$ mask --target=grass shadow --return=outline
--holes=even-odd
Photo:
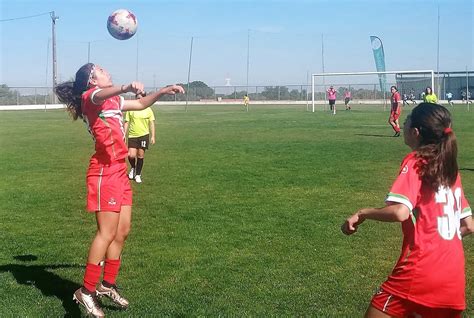
[[[385,135],[369,134],[355,134],[356,136],[360,136],[375,137],[379,137],[392,138],[396,138],[390,135]]]
[[[65,268],[78,268],[82,267],[81,265],[71,264],[34,265],[26,264],[8,264],[0,266],[0,272],[10,272],[16,280],[18,284],[34,287],[41,291],[42,294],[49,297],[56,297],[61,301],[66,313],[64,317],[81,317],[81,312],[78,305],[72,300],[72,295],[75,290],[82,286],[75,282],[65,279],[50,271],[51,270]],[[26,262],[37,260],[37,257],[33,255],[21,255],[13,257],[14,259]]]
[[[474,168],[461,168],[458,170],[463,171],[472,171],[470,172],[474,171]]]

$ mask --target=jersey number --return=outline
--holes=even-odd
[[[438,232],[443,239],[448,240],[452,240],[456,234],[460,240],[461,238],[460,224],[461,206],[461,189],[457,188],[453,191],[449,188],[440,187],[438,191],[435,196],[436,203],[443,204],[443,216],[438,217],[437,222]]]

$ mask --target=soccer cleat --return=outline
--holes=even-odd
[[[396,132],[393,137],[399,137],[400,136],[400,132]]]
[[[83,288],[82,287],[75,291],[73,295],[73,300],[85,307],[87,313],[97,318],[105,317],[105,315],[98,300],[97,296],[95,293],[91,294],[88,294],[83,292]]]
[[[129,179],[132,180],[135,178],[135,169],[133,168],[131,168],[129,173],[128,176]]]
[[[136,175],[135,177],[135,181],[138,183],[142,183],[141,176],[142,175]]]
[[[104,296],[108,297],[110,299],[115,303],[123,308],[128,308],[129,304],[128,300],[122,297],[119,293],[116,285],[112,285],[111,287],[106,287],[102,282],[98,288],[97,288],[96,292],[98,297]]]

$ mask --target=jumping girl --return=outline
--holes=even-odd
[[[374,318],[401,317],[460,318],[465,307],[465,261],[461,238],[474,232],[474,225],[471,208],[465,198],[458,170],[456,137],[453,131],[450,113],[446,108],[437,104],[420,103],[408,117],[404,125],[404,141],[413,151],[406,156],[402,162],[400,172],[387,196],[385,207],[361,209],[346,220],[341,229],[347,235],[353,234],[364,221],[369,219],[387,222],[402,222],[403,243],[400,257],[391,274],[373,297],[364,317]]]
[[[127,174],[127,167],[125,162],[128,152],[125,140],[122,119],[122,111],[144,109],[150,106],[162,96],[166,94],[184,93],[183,87],[175,85],[169,86],[138,100],[125,100],[119,95],[128,92],[139,94],[144,92],[143,83],[133,82],[127,85],[114,86],[108,72],[98,65],[89,63],[82,66],[76,73],[75,80],[59,84],[54,91],[61,102],[67,105],[67,109],[75,120],[79,118],[83,119],[95,142],[95,154],[91,157],[87,174],[87,209],[91,212],[95,212],[97,224],[97,231],[89,249],[83,284],[73,295],[74,300],[84,306],[88,313],[96,317],[104,317],[104,313],[96,296],[106,296],[123,308],[128,307],[129,303],[118,291],[115,283],[121,263],[121,255],[124,243],[130,231],[132,206],[132,193]],[[96,288],[102,273],[101,262],[104,262],[103,279],[100,285]]]

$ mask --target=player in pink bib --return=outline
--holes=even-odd
[[[330,107],[330,110],[334,113],[332,114],[336,114],[336,105],[335,107],[337,92],[332,85],[327,91],[327,96]]]
[[[474,232],[474,225],[471,208],[465,198],[457,163],[457,142],[452,127],[450,112],[441,105],[423,103],[413,109],[412,113],[408,116],[404,126],[404,141],[413,151],[406,156],[401,165],[400,171],[387,196],[385,207],[361,209],[346,220],[342,227],[342,232],[348,235],[355,233],[361,223],[368,219],[389,222],[402,222],[403,241],[401,254],[392,272],[375,295],[366,313],[366,317],[405,317],[460,318],[465,307],[465,266],[462,238]]]
[[[114,86],[108,72],[98,65],[89,63],[84,65],[78,70],[74,81],[62,83],[56,87],[55,92],[61,102],[66,105],[74,120],[82,118],[95,143],[95,151],[90,160],[87,175],[87,209],[95,214],[98,228],[89,250],[83,286],[74,293],[73,298],[79,303],[84,306],[88,313],[96,317],[103,317],[104,313],[96,296],[106,296],[123,308],[128,307],[129,303],[118,291],[115,283],[121,263],[121,255],[124,243],[130,231],[132,208],[132,193],[127,174],[127,167],[125,162],[128,152],[125,140],[122,111],[144,109],[150,106],[165,94],[184,93],[183,87],[175,85],[168,86],[139,100],[125,100],[119,95],[128,92],[138,94],[144,92],[143,83],[133,82],[127,85]],[[97,288],[102,272],[101,262],[104,262],[103,275],[103,280]]]

